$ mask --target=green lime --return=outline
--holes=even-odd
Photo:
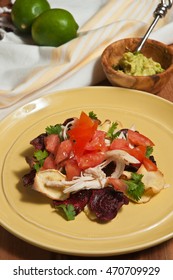
[[[54,8],[56,9],[51,9],[42,13],[41,15],[37,17],[32,26],[32,28],[31,32],[33,41],[38,45],[43,46],[51,46],[56,47],[61,45],[71,40],[77,36],[78,25],[75,20],[72,14],[66,10],[62,9],[58,9]]]
[[[19,31],[26,33],[30,32],[32,23],[33,23],[34,19],[40,15],[43,12],[51,8],[47,0],[16,0],[13,6],[12,7],[11,15],[12,21]]]

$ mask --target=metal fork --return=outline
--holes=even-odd
[[[154,19],[152,23],[145,34],[140,43],[135,51],[138,52],[140,52],[145,43],[149,36],[152,31],[159,20],[161,18],[165,16],[168,10],[169,9],[171,8],[173,4],[173,0],[162,0],[160,4],[157,7],[153,14],[154,15]]]

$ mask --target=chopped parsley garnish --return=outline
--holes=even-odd
[[[149,158],[153,152],[153,147],[151,146],[147,146],[146,155],[147,158]]]
[[[46,126],[46,131],[48,135],[53,134],[58,134],[60,137],[61,131],[62,133],[62,128],[60,124],[57,124],[53,126],[51,125],[47,127]]]
[[[89,117],[92,119],[97,120],[98,119],[96,114],[92,111],[90,112],[89,113]]]
[[[43,165],[45,158],[47,158],[48,154],[48,152],[46,150],[42,151],[43,150],[39,150],[34,152],[34,157],[35,157],[37,161],[34,165],[35,170],[38,172],[39,170]]]
[[[143,176],[142,174],[132,173],[131,174],[131,179],[129,180],[124,180],[128,187],[127,190],[128,195],[134,199],[134,200],[138,201],[142,196],[144,192],[144,187],[145,189],[143,182],[141,180]]]
[[[76,215],[75,209],[73,205],[71,204],[66,204],[68,205],[62,204],[58,205],[57,206],[56,204],[55,209],[57,209],[61,208],[63,210],[67,220],[74,220]]]
[[[113,122],[107,133],[107,137],[110,138],[111,142],[112,141],[119,136],[119,132],[116,132],[115,134],[115,129],[117,128],[118,124],[117,122]]]

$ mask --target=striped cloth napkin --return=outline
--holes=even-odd
[[[27,101],[27,102],[51,92],[72,88],[94,85],[105,78],[100,61],[100,57],[104,49],[112,42],[122,38],[143,36],[153,19],[153,13],[157,6],[162,1],[154,0],[149,0],[145,1],[141,0],[89,0],[85,1],[77,0],[50,0],[51,8],[57,7],[66,9],[71,12],[80,26],[77,38],[57,48],[49,47],[39,47],[23,41],[24,40],[11,32],[5,33],[3,38],[0,42],[0,114],[4,114],[5,108],[18,106]],[[154,31],[150,37],[168,44],[173,43],[173,25],[173,8],[168,11],[165,18],[160,19]]]

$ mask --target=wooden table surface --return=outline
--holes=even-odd
[[[64,260],[91,259],[95,258],[85,258],[78,256],[73,256],[60,254],[53,252],[48,251],[34,246],[16,237],[10,233],[0,226],[0,260],[53,260],[60,259]],[[129,254],[101,258],[101,257],[95,259],[109,259],[114,260],[118,259],[120,260],[124,259],[129,260],[173,260],[173,238],[161,244],[151,248],[141,251]],[[158,95],[163,98],[173,102],[173,76],[165,87]],[[3,7],[10,2],[7,0],[0,0],[0,7]],[[110,86],[109,82],[106,80],[99,85],[102,86]]]

